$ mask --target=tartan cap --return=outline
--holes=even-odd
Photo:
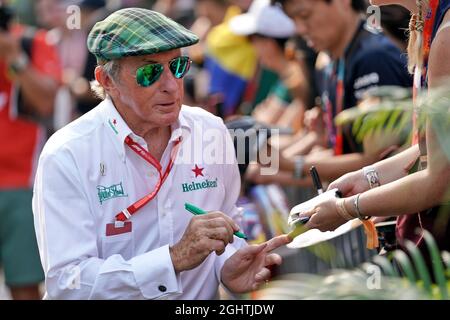
[[[113,13],[103,20],[96,23],[93,27],[88,36],[87,41],[88,50],[95,55],[98,61],[107,61],[124,57],[151,54],[167,51],[192,45],[198,42],[199,38],[193,33],[169,18],[157,12],[141,8],[124,8]]]

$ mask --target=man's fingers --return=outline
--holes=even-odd
[[[226,245],[227,244],[220,240],[216,240],[212,239],[208,242],[210,242],[209,248],[210,252],[212,252],[214,251],[219,255],[223,253],[225,249]]]
[[[267,246],[267,243],[261,243],[263,244],[254,245],[250,245],[245,247],[241,249],[243,254],[242,259],[247,260],[253,260],[255,256],[262,252]]]
[[[257,283],[261,283],[265,281],[270,279],[271,273],[269,269],[264,267],[255,275],[255,279],[254,279]]]
[[[291,242],[293,240],[287,235],[281,235],[276,237],[275,237],[265,242],[267,244],[266,251],[271,251],[279,247],[287,244]]]
[[[200,222],[204,225],[203,226],[207,231],[207,235],[210,236],[215,239],[219,238],[216,236],[211,236],[213,235],[213,231],[211,230],[221,229],[225,229],[227,234],[228,234],[228,238],[227,242],[232,243],[234,239],[233,236],[233,231],[234,233],[233,227],[229,224],[227,220],[226,220],[221,217],[211,219],[203,220]],[[219,240],[224,238],[220,237]]]
[[[218,227],[210,229],[206,229],[205,234],[209,239],[221,240],[227,244],[233,242],[233,234],[231,230],[223,226],[222,227]]]
[[[265,266],[281,265],[282,261],[282,257],[279,255],[275,253],[271,253],[267,255],[265,259]]]
[[[239,225],[235,222],[230,217],[223,213],[218,211],[214,211],[210,212],[206,215],[200,216],[209,219],[207,220],[218,219],[223,219],[230,225],[233,230],[233,232],[237,231],[240,229]]]

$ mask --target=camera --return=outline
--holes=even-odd
[[[2,5],[0,5],[0,30],[7,31],[8,31],[10,22],[13,16],[13,12],[12,11],[9,7]]]

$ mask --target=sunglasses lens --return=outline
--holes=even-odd
[[[139,85],[143,87],[147,87],[151,85],[158,80],[163,70],[163,65],[159,64],[150,64],[141,67],[137,69],[136,74],[136,80]]]
[[[169,67],[175,78],[179,79],[185,76],[189,69],[191,60],[186,56],[182,56],[174,59],[169,63]]]

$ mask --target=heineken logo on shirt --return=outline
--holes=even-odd
[[[199,167],[196,163],[194,170],[193,168],[191,171],[193,171],[195,174],[196,179],[199,176],[204,176],[203,173],[204,168]]]
[[[125,197],[129,196],[125,193],[123,189],[122,182],[121,183],[113,185],[108,187],[102,186],[101,185],[97,186],[97,190],[100,203],[101,204],[107,200],[114,198],[121,197]]]
[[[182,184],[182,188],[183,192],[189,192],[203,189],[216,188],[218,184],[217,180],[219,179],[215,178],[217,179],[213,180],[206,179],[200,182],[197,182],[193,181],[189,183],[184,183]]]

